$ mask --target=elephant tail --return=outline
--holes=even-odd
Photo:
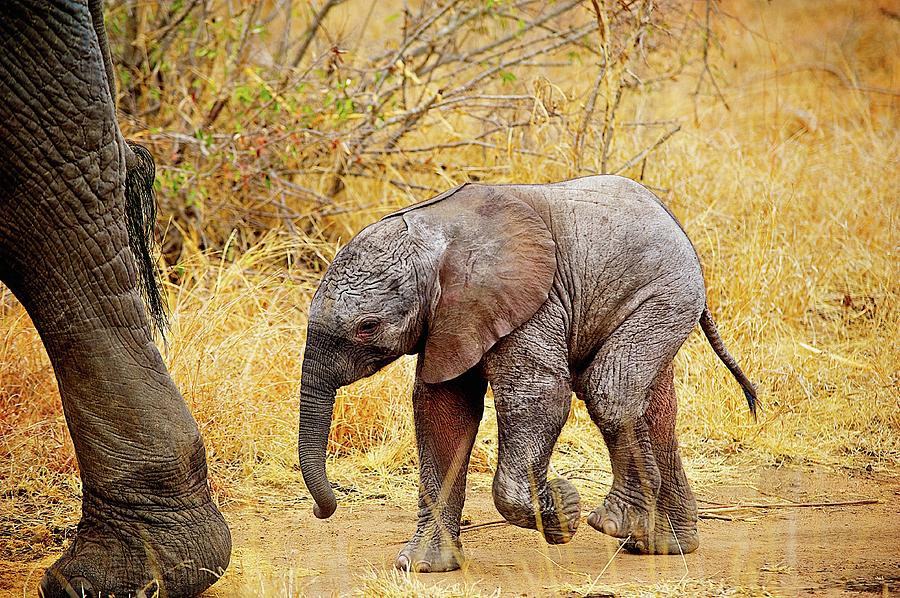
[[[726,348],[707,305],[705,305],[699,323],[704,334],[716,354],[729,370],[741,386],[746,398],[751,413],[756,421],[756,412],[757,394],[755,385],[747,378],[735,359]]]
[[[138,270],[138,284],[147,307],[153,328],[163,337],[168,325],[166,310],[162,298],[157,278],[157,272],[153,257],[153,251],[155,243],[154,232],[156,217],[156,200],[153,187],[155,176],[155,164],[152,156],[146,148],[131,142],[126,142],[131,155],[126,158],[125,202],[126,224],[130,248]]]

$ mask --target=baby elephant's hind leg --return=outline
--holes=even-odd
[[[661,484],[656,504],[655,530],[645,551],[638,546],[626,543],[626,548],[634,551],[661,554],[676,554],[693,552],[699,545],[696,502],[682,465],[675,433],[677,406],[673,380],[673,368],[670,362],[656,380],[648,408],[643,418],[647,427],[654,455],[661,479]]]
[[[603,433],[609,452],[613,475],[612,488],[601,506],[597,507],[588,517],[588,523],[596,529],[608,535],[626,540],[626,547],[635,546],[639,552],[646,545],[654,530],[656,506],[661,484],[661,476],[654,457],[648,431],[644,420],[639,418],[616,427],[603,429]]]
[[[609,450],[613,476],[612,487],[604,502],[588,516],[588,523],[599,531],[624,540],[626,549],[643,553],[661,553],[678,552],[678,541],[670,542],[670,518],[681,509],[679,493],[688,488],[674,448],[674,415],[666,412],[674,409],[674,395],[662,391],[671,380],[671,360],[694,325],[691,313],[680,312],[661,302],[648,301],[619,326],[606,341],[587,369],[578,376],[576,390],[585,403],[593,420],[601,430]],[[681,551],[688,552],[697,546],[695,534],[692,539],[686,538]],[[678,524],[684,527],[685,517],[677,516]]]

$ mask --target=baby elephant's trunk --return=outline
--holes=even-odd
[[[322,349],[308,342],[304,357],[301,379],[301,393],[298,444],[299,459],[304,481],[315,502],[314,511],[315,516],[321,519],[330,517],[338,506],[325,470],[325,463],[328,439],[337,386],[330,382],[329,369],[323,363]]]

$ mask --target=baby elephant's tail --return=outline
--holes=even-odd
[[[746,397],[751,414],[756,420],[756,406],[757,396],[755,386],[746,376],[734,358],[727,350],[709,310],[708,306],[705,306],[699,321],[700,326],[712,348],[720,359],[726,366],[741,386]]]

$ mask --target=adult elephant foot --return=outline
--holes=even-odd
[[[175,510],[169,503],[165,506],[144,504],[139,507],[101,502],[86,495],[84,499],[83,514],[75,539],[60,559],[47,570],[41,582],[41,595],[45,597],[164,596],[171,598],[195,596],[211,586],[224,572],[230,560],[231,536],[223,517],[211,500],[196,506],[182,506]]]
[[[439,538],[428,540],[417,533],[398,555],[395,561],[395,567],[400,570],[426,573],[451,571],[459,569],[464,559],[463,550],[459,539]]]

